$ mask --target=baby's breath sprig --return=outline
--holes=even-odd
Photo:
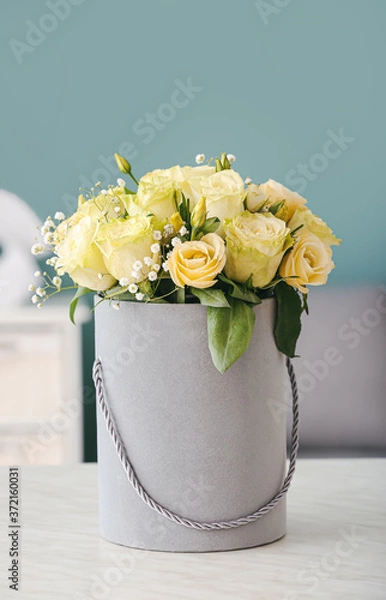
[[[39,279],[41,284],[37,286],[34,284],[29,284],[29,291],[34,292],[33,296],[31,298],[31,302],[37,306],[40,309],[47,300],[53,296],[63,291],[77,288],[78,286],[75,285],[62,287],[62,281],[61,277],[57,276],[50,277],[45,270],[42,274],[39,270],[33,274]]]

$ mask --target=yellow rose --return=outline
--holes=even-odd
[[[202,237],[200,241],[188,241],[175,246],[167,262],[171,278],[178,287],[190,286],[202,289],[212,287],[216,282],[215,277],[221,272],[226,262],[225,245],[221,237],[214,233],[209,233]]]
[[[339,245],[342,241],[334,235],[331,229],[321,218],[313,214],[309,209],[303,208],[305,209],[296,210],[288,225],[292,232],[302,226],[302,228],[298,231],[301,232],[307,229],[308,230],[322,240],[325,245],[329,247],[332,245]]]
[[[56,267],[58,274],[62,275],[67,272],[76,284],[86,287],[96,291],[102,291],[110,288],[116,281],[112,275],[108,273],[104,259],[102,254],[96,243],[99,226],[98,222],[94,221],[88,216],[83,216],[76,212],[67,222],[67,226],[63,227],[64,222],[58,227],[62,227],[60,236],[56,238],[58,242],[55,247],[55,252],[59,258]]]
[[[286,250],[292,245],[293,241],[290,236],[290,231],[282,220],[275,217],[269,213],[252,213],[245,211],[240,215],[224,221],[225,240],[227,247],[227,261],[225,269],[225,275],[236,282],[245,283],[252,274],[252,286],[260,288],[270,283],[274,277]]]
[[[108,271],[118,280],[125,278],[130,283],[137,283],[146,279],[154,263],[160,264],[160,258],[159,245],[153,239],[153,229],[151,225],[151,218],[138,215],[121,220],[112,221],[102,226],[99,232],[97,244],[103,254]],[[145,257],[151,258],[153,264],[148,264],[144,262]],[[157,244],[159,248],[155,251]]]
[[[243,211],[243,202],[246,196],[246,192],[243,181],[239,174],[231,169],[220,171],[201,181],[202,195],[206,200],[206,205],[209,217],[217,217],[221,220],[231,218],[239,214]],[[218,232],[222,232],[221,226]]]
[[[322,285],[326,283],[329,274],[334,267],[332,259],[332,252],[330,248],[324,244],[322,240],[310,231],[301,229],[294,245],[290,252],[285,256],[279,270],[280,276],[284,278],[296,276],[298,279],[288,279],[286,282],[306,294],[308,291],[306,285]]]
[[[247,209],[251,212],[257,212],[264,204],[267,208],[278,202],[284,200],[285,204],[276,214],[275,216],[287,222],[291,219],[297,209],[304,205],[307,201],[296,192],[290,190],[281,184],[269,178],[268,181],[259,185],[251,184],[248,188],[246,203]]]
[[[72,227],[78,223],[83,219],[85,215],[78,211],[77,211],[68,218],[62,221],[58,224],[56,228],[53,232],[53,246],[57,245],[64,240],[70,229]]]
[[[214,167],[205,166],[193,167],[188,166],[182,167],[177,165],[168,169],[158,169],[148,173],[140,179],[137,194],[136,202],[139,208],[155,215],[157,219],[162,220],[171,216],[176,210],[174,195],[177,194],[178,202],[181,191],[191,202],[191,206],[197,203],[202,195],[201,190],[201,181],[215,172]]]

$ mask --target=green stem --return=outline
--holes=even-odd
[[[178,288],[176,294],[177,303],[184,304],[185,302],[185,289],[184,287],[182,288]]]
[[[131,170],[129,174],[129,175],[134,182],[135,182],[138,187],[139,183],[135,177],[132,173]]]

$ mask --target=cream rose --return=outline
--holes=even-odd
[[[206,204],[209,217],[217,217],[222,221],[233,217],[239,214],[243,211],[243,204],[246,194],[243,180],[239,174],[231,169],[227,169],[213,174],[209,177],[201,181],[202,196],[206,197]],[[222,233],[222,228],[217,232]]]
[[[154,243],[153,235],[153,231],[150,218],[138,215],[126,219],[113,221],[101,227],[100,230],[97,243],[104,257],[108,271],[118,280],[125,278],[130,283],[137,283],[146,279],[153,265],[146,265],[143,258],[148,257],[152,259],[152,264],[160,264],[160,256],[159,245]],[[153,247],[158,245],[157,252]]]
[[[308,292],[307,285],[322,285],[326,283],[329,274],[334,267],[331,249],[325,245],[321,239],[314,234],[307,230],[300,230],[296,241],[292,249],[284,258],[279,270],[281,277],[286,278],[296,276],[296,279],[287,279],[287,283],[306,294]]]
[[[334,235],[330,227],[319,217],[311,212],[311,210],[304,208],[305,209],[296,210],[288,225],[292,232],[302,226],[299,230],[300,231],[308,230],[319,238],[326,246],[337,245],[341,244],[341,240]]]
[[[247,281],[252,274],[252,286],[260,288],[270,283],[274,277],[286,250],[292,245],[293,241],[290,235],[290,231],[283,221],[268,213],[252,213],[245,211],[240,215],[224,221],[225,239],[227,247],[227,261],[225,269],[226,276],[237,282],[243,283]]]
[[[268,181],[259,185],[251,184],[248,188],[246,203],[247,209],[251,212],[257,212],[264,204],[269,207],[278,202],[284,200],[284,206],[277,212],[275,216],[287,222],[291,219],[297,209],[304,205],[307,201],[296,192],[294,192],[274,180],[270,179]]]
[[[101,221],[101,222],[125,216],[128,211],[129,204],[132,200],[132,194],[126,194],[123,187],[116,186],[116,187],[107,189],[106,194],[100,194],[86,201],[80,199],[78,206],[78,211],[79,213]]]
[[[226,261],[225,244],[221,237],[214,233],[209,233],[204,236],[198,241],[189,241],[176,245],[168,259],[167,263],[172,281],[179,287],[189,286],[202,289],[212,287],[216,282],[215,277],[223,270]]]
[[[170,179],[175,182],[176,186],[191,202],[191,206],[195,205],[200,199],[202,195],[202,181],[215,173],[215,168],[207,165],[205,165],[194,167],[189,166],[181,167],[178,165],[162,171],[162,175]]]
[[[114,284],[116,280],[107,270],[104,258],[96,243],[99,227],[98,222],[94,221],[88,216],[82,216],[76,212],[67,222],[63,222],[60,226],[61,230],[55,239],[59,240],[54,249],[59,258],[56,267],[58,274],[62,276],[65,272],[80,286],[86,287],[96,291],[102,291],[108,289]]]

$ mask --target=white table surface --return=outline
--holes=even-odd
[[[291,600],[316,598],[369,600],[375,598],[386,600],[386,530],[385,507],[386,459],[364,459],[324,460],[304,459],[299,461],[293,484],[288,495],[288,531],[286,537],[265,547],[221,553],[193,554],[178,554],[141,551],[114,545],[101,538],[98,533],[97,473],[95,464],[47,467],[20,467],[21,529],[21,572],[19,593],[9,590],[6,578],[9,564],[7,532],[8,522],[8,469],[0,468],[0,598],[48,600],[160,600],[222,600],[226,598],[234,600]]]

